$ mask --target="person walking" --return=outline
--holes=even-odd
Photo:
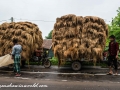
[[[19,43],[18,45],[18,40],[17,39],[13,39],[13,43],[14,45],[12,49],[12,57],[14,60],[14,71],[16,75],[14,76],[21,76],[20,71],[20,65],[21,57],[22,47]]]
[[[109,71],[108,75],[112,75],[113,74],[112,67],[114,66],[115,71],[115,75],[118,75],[117,68],[118,70],[117,62],[119,51],[119,44],[116,42],[114,34],[113,36],[112,34],[109,38],[110,40],[108,52],[109,56],[108,57],[108,61]]]

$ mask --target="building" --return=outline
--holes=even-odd
[[[48,57],[53,57],[54,55],[52,49],[52,39],[44,39],[43,42],[43,48],[44,50],[48,50]]]

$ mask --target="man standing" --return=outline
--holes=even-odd
[[[109,37],[110,40],[108,54],[109,54],[108,58],[108,62],[109,70],[110,70],[108,74],[111,75],[113,74],[112,67],[114,64],[115,71],[115,75],[118,75],[117,68],[118,70],[117,62],[119,51],[119,44],[115,41],[115,37],[116,36],[112,35]]]
[[[14,70],[16,75],[14,76],[20,76],[21,75],[20,72],[20,62],[21,58],[22,46],[18,44],[18,40],[16,39],[14,39],[13,42],[14,45],[12,49],[12,57],[14,60]]]

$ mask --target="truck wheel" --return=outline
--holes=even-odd
[[[81,69],[81,63],[79,61],[76,61],[72,62],[72,69],[75,71],[77,71]]]
[[[44,67],[46,68],[50,68],[51,64],[50,60],[48,59],[47,58],[44,62]]]

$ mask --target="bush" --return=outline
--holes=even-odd
[[[56,57],[52,57],[52,59],[50,59],[52,65],[58,65],[58,59]]]

